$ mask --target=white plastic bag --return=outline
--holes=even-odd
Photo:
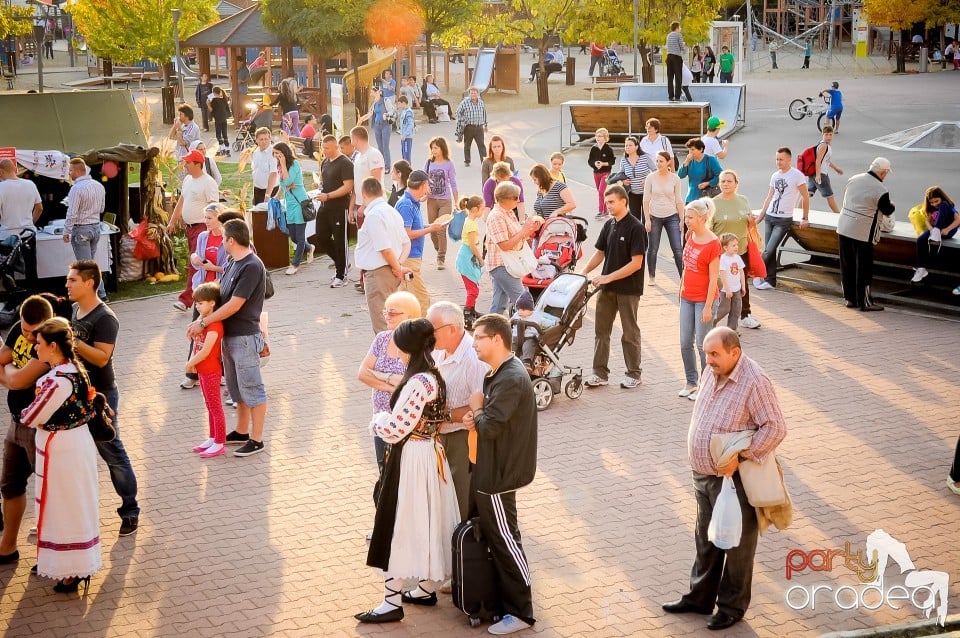
[[[724,477],[720,493],[716,501],[708,528],[708,540],[720,549],[731,549],[738,546],[741,538],[742,530],[742,514],[735,487],[732,477]]]

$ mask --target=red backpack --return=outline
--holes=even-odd
[[[823,142],[821,141],[815,145],[807,148],[800,153],[797,158],[797,169],[806,176],[814,176],[816,172],[816,160],[818,149]]]

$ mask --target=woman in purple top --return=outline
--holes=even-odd
[[[403,377],[407,368],[400,357],[400,352],[392,339],[393,330],[405,320],[422,317],[422,310],[416,297],[411,293],[400,291],[389,296],[384,303],[383,313],[389,329],[377,334],[366,356],[362,361],[358,374],[358,380],[372,388],[373,415],[390,410],[390,397]],[[374,441],[378,466],[382,468],[387,447],[383,440],[375,436]]]
[[[513,171],[509,164],[505,162],[496,162],[491,169],[491,176],[484,184],[482,194],[487,212],[493,208],[495,203],[494,196],[495,188],[500,182],[509,181],[520,187],[520,197],[516,211],[519,213],[519,219],[525,219],[526,215],[525,210],[523,188],[521,180],[513,175]]]
[[[449,158],[449,148],[445,138],[438,136],[429,141],[430,156],[425,165],[424,170],[428,176],[429,189],[427,203],[428,224],[433,224],[439,216],[446,214],[452,214],[455,202],[459,202],[459,194],[456,179],[456,171],[454,165]],[[430,236],[437,253],[437,269],[443,271],[447,244],[447,233],[432,233]]]

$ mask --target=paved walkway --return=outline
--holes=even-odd
[[[272,358],[265,372],[271,398],[265,453],[246,459],[223,457],[203,462],[189,449],[206,434],[201,394],[176,388],[182,374],[185,316],[171,309],[172,296],[116,304],[122,327],[116,361],[121,392],[121,429],[140,481],[143,514],[137,535],[118,539],[117,500],[105,473],[101,472],[104,569],[94,577],[88,597],[54,595],[50,582],[28,575],[36,554],[23,533],[20,565],[0,567],[0,625],[8,636],[479,636],[445,596],[435,609],[410,608],[403,624],[359,628],[351,616],[377,603],[380,579],[365,566],[365,532],[372,527],[373,450],[365,428],[370,416],[369,393],[355,380],[356,369],[373,336],[361,297],[350,288],[330,290],[328,262],[322,259],[292,278],[276,273],[277,296],[269,302]],[[766,369],[778,390],[791,432],[779,451],[795,503],[794,525],[786,532],[772,531],[760,540],[751,607],[744,622],[725,633],[737,636],[808,635],[922,618],[914,608],[840,611],[828,591],[820,590],[814,608],[790,609],[784,595],[792,585],[857,585],[838,558],[833,572],[785,574],[785,561],[792,550],[863,548],[867,535],[880,527],[905,544],[917,569],[946,570],[955,581],[960,575],[956,530],[960,524],[960,500],[943,487],[957,435],[956,394],[952,380],[960,374],[960,343],[954,323],[893,311],[864,315],[830,301],[768,291],[754,295],[755,313],[764,327],[744,334],[744,350]],[[534,483],[519,494],[520,521],[533,574],[537,633],[546,636],[677,636],[704,631],[704,618],[667,616],[658,606],[684,592],[693,553],[694,504],[684,446],[692,404],[675,396],[682,383],[677,330],[677,275],[662,257],[660,274],[641,302],[645,383],[632,392],[613,387],[587,391],[578,401],[560,397],[540,418],[539,472]],[[433,252],[428,247],[426,279],[436,298],[463,299],[455,272],[432,270]],[[591,360],[593,327],[591,311],[576,343],[562,354],[564,362],[585,365]],[[519,141],[538,130],[538,123],[497,119],[515,159],[521,158]],[[476,163],[461,176],[461,193],[473,192],[480,184]],[[893,567],[887,570],[885,588],[902,581]],[[615,338],[611,365],[617,379],[620,357]],[[576,185],[575,195],[589,203],[592,189]],[[949,608],[960,609],[954,584]],[[799,607],[804,594],[794,591],[791,600]],[[489,303],[488,284],[479,306]]]

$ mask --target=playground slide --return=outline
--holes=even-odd
[[[745,84],[693,84],[689,85],[691,96],[695,102],[710,102],[711,115],[718,117],[727,124],[719,130],[719,136],[724,139],[745,124]],[[618,99],[622,101],[665,101],[667,97],[667,88],[665,84],[629,84],[620,88]]]
[[[481,49],[478,53],[474,72],[470,88],[476,88],[482,93],[488,90],[491,84],[495,58],[496,54],[496,49]]]
[[[371,60],[366,64],[361,66],[344,74],[342,81],[346,91],[354,91],[355,75],[359,78],[359,85],[363,87],[368,87],[372,86],[374,79],[379,78],[383,71],[392,67],[395,61],[396,49],[392,48],[386,50],[375,48],[369,50],[368,56]]]
[[[185,79],[190,80],[194,80],[199,78],[199,73],[191,67],[186,58],[181,55],[179,59],[174,58],[174,63],[175,69],[179,69]]]

